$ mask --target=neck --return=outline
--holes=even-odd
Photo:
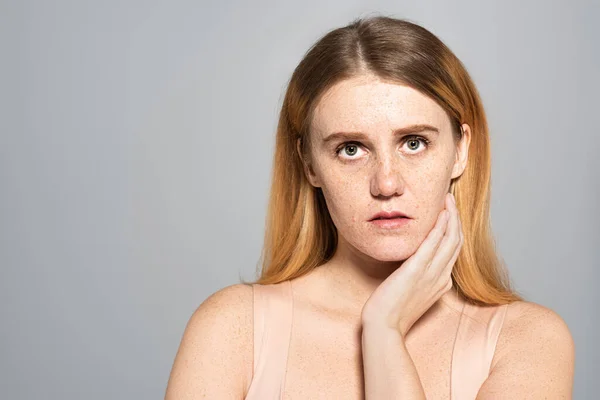
[[[378,286],[397,269],[402,265],[403,261],[385,262],[379,261],[374,259],[346,246],[340,246],[329,262],[321,266],[326,274],[334,292],[354,305],[362,307]]]
[[[395,261],[379,261],[368,256],[348,244],[340,242],[334,255],[329,261],[318,268],[323,275],[327,293],[333,298],[333,302],[356,316],[360,316],[364,305],[378,286],[403,264],[405,260]],[[428,314],[434,314],[439,309],[441,304],[444,303],[452,308],[456,309],[461,302],[454,288],[448,292],[429,310]]]

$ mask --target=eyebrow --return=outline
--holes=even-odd
[[[425,131],[430,131],[439,134],[439,130],[435,127],[427,124],[417,124],[395,129],[392,136],[398,136],[408,134],[417,133]],[[337,139],[360,140],[368,139],[368,136],[361,132],[335,132],[322,139],[322,143],[326,144],[333,141]]]

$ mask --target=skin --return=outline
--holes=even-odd
[[[338,282],[348,297],[355,296],[355,304],[362,305],[360,316],[365,398],[425,398],[425,392],[405,341],[408,331],[419,318],[452,287],[451,272],[463,241],[458,213],[452,196],[448,194],[451,179],[461,175],[466,165],[470,140],[470,126],[462,124],[463,137],[456,143],[451,120],[445,111],[431,99],[410,87],[384,82],[375,77],[367,75],[344,81],[331,88],[317,105],[314,116],[310,154],[304,166],[306,175],[313,186],[321,188],[340,239],[334,258],[322,268],[330,272],[329,278]],[[408,216],[408,223],[398,229],[382,229],[369,221],[380,210],[402,212]],[[362,137],[348,137],[348,132],[361,133]],[[339,132],[345,133],[331,140]],[[342,282],[353,282],[352,287]]]
[[[335,291],[355,305],[355,313],[359,314],[368,299],[384,280],[415,252],[432,229],[445,206],[445,199],[451,179],[461,175],[466,165],[470,140],[470,126],[463,124],[464,135],[458,144],[452,134],[452,123],[446,112],[430,98],[407,86],[384,82],[375,77],[367,75],[343,81],[331,88],[317,104],[312,125],[312,144],[305,169],[309,182],[322,190],[332,219],[338,230],[339,242],[335,255],[321,270],[334,285]],[[409,223],[401,229],[387,230],[376,227],[369,220],[375,213],[383,210],[387,211],[398,210],[410,217]],[[333,132],[362,132],[367,138],[351,143],[342,138],[329,142],[325,140]],[[436,128],[438,132],[427,130],[394,135],[395,130],[414,125],[428,125]],[[429,145],[422,142],[418,137],[428,139]],[[338,154],[334,154],[345,143]]]
[[[420,380],[417,369],[406,346],[405,338],[408,331],[417,320],[445,293],[452,287],[451,272],[463,241],[458,214],[452,195],[446,195],[448,210],[441,213],[434,228],[419,247],[416,253],[403,263],[402,268],[395,271],[376,289],[363,308],[362,317],[363,324],[362,349],[365,368],[365,399],[396,398],[426,399],[425,392]]]
[[[322,189],[330,212],[339,234],[339,245],[332,260],[291,281],[294,305],[294,318],[284,381],[284,399],[313,398],[373,399],[388,398],[425,399],[448,399],[450,360],[462,302],[450,288],[450,273],[463,240],[458,213],[447,193],[450,180],[461,175],[466,164],[471,133],[469,126],[463,123],[463,141],[453,142],[449,117],[435,102],[409,87],[383,82],[369,75],[342,82],[330,89],[317,105],[312,131],[313,139],[305,170],[310,183]],[[187,324],[168,382],[165,399],[244,399],[253,377],[253,289],[238,283],[211,294],[195,311]],[[574,367],[574,344],[568,327],[556,313],[535,303],[518,301],[509,305],[492,361],[490,373],[476,399],[571,399]],[[379,210],[400,210],[412,218],[402,229],[387,231],[374,228],[368,219]],[[356,148],[346,145],[345,154],[335,157],[332,147],[323,146],[322,139],[333,132],[361,132],[365,135]],[[391,131],[413,124],[428,124],[438,128],[439,135],[424,131],[417,134],[432,140],[429,148],[407,141],[405,135],[394,137]],[[450,213],[447,222],[442,219],[444,212]]]

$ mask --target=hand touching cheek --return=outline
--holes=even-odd
[[[363,325],[378,326],[395,329],[404,337],[415,322],[444,294],[452,288],[451,272],[458,256],[464,240],[460,220],[453,196],[447,193],[445,201],[445,209],[440,212],[436,224],[414,254],[378,286],[363,307],[362,314]]]

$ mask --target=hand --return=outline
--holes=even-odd
[[[363,324],[388,327],[399,331],[400,335],[404,337],[415,322],[444,294],[452,288],[451,273],[463,243],[464,239],[456,205],[451,194],[447,194],[445,200],[446,208],[440,212],[436,224],[414,254],[378,286],[363,307],[361,316]]]

